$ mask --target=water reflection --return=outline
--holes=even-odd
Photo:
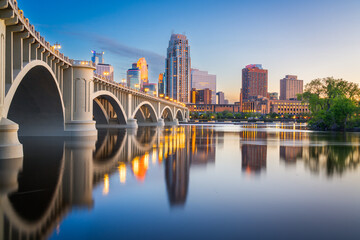
[[[311,173],[320,175],[324,173],[326,177],[341,176],[347,172],[358,168],[360,157],[360,139],[358,134],[340,134],[335,135],[312,133],[288,126],[277,126],[272,129],[249,127],[236,129],[237,133],[213,127],[183,126],[163,129],[155,128],[141,128],[136,131],[122,130],[101,130],[97,139],[25,138],[21,139],[24,146],[24,159],[0,161],[0,239],[45,239],[60,226],[62,220],[75,209],[92,210],[96,205],[93,195],[94,190],[97,186],[102,187],[102,196],[109,196],[111,192],[111,177],[115,175],[121,184],[126,185],[129,179],[134,178],[140,185],[145,183],[151,168],[162,166],[169,206],[185,208],[188,197],[191,177],[190,168],[198,167],[215,166],[215,161],[222,161],[222,156],[217,156],[217,150],[230,147],[232,151],[238,151],[241,156],[241,169],[246,174],[260,174],[267,170],[268,161],[277,161],[269,158],[271,152],[276,148],[279,162],[292,165],[300,161]],[[230,146],[225,142],[230,138],[234,139],[240,143],[236,146]]]
[[[327,135],[323,134],[317,135],[313,135],[309,138],[314,145],[304,149],[304,154],[303,159],[305,163],[306,168],[310,170],[312,173],[319,174],[323,173],[327,175],[325,176],[331,177],[335,175],[342,175],[348,171],[354,170],[358,168],[360,161],[360,139],[358,134],[353,134],[350,133],[346,134],[337,134]]]

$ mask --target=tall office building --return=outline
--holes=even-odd
[[[209,74],[207,71],[201,71],[197,69],[191,69],[191,89],[195,89],[194,88],[198,90],[210,89],[212,92],[212,104],[216,104],[216,75]]]
[[[216,100],[216,104],[225,104],[225,96],[224,92],[220,92],[216,93],[217,98]]]
[[[155,83],[143,83],[143,90],[144,92],[153,96],[157,96],[157,84]]]
[[[146,58],[140,58],[137,63],[137,67],[140,69],[141,75],[141,88],[143,88],[143,84],[146,83],[148,83],[148,65],[145,59]]]
[[[103,55],[106,53],[102,52],[97,52],[93,50],[93,51],[90,52],[93,54],[91,60],[96,65],[100,63],[100,64],[104,64],[105,63],[104,60]]]
[[[247,100],[253,97],[261,96],[262,97],[268,97],[268,70],[263,69],[261,64],[253,64],[245,67],[242,71],[242,96],[243,100]]]
[[[191,67],[190,48],[187,37],[185,35],[177,34],[172,34],[167,51],[165,76],[166,80],[166,88],[165,92],[168,97],[181,102],[188,103],[190,102],[191,78]]]
[[[161,97],[165,95],[165,84],[164,73],[160,73],[159,75],[158,86],[158,96]]]
[[[137,67],[137,63],[135,63],[131,66],[133,67],[127,71],[127,86],[134,89],[140,90],[141,80],[141,72],[139,68]]]
[[[109,64],[105,64],[105,61],[103,56],[104,54],[104,52],[100,52],[92,51],[93,56],[92,54],[91,60],[95,65],[96,68],[95,73],[105,78],[109,81],[113,82],[114,80],[114,70],[113,66]]]
[[[298,80],[296,75],[286,75],[285,78],[280,80],[280,100],[297,100],[297,94],[302,94],[303,92],[303,80]]]

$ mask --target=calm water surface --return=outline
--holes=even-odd
[[[301,126],[287,125],[274,125],[266,127],[218,125],[214,126],[183,126],[172,128],[141,128],[136,131],[116,130],[101,130],[97,139],[21,138],[24,148],[24,159],[0,162],[0,238],[7,239],[145,239],[338,239],[360,239],[360,173],[359,169],[360,155],[360,137],[358,133],[339,134],[317,133],[303,130]]]

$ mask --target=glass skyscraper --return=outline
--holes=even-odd
[[[191,77],[191,66],[190,49],[186,35],[176,34],[172,34],[169,42],[169,46],[167,50],[166,65],[165,77],[166,81],[165,88],[166,96],[175,100],[186,103],[190,103]]]
[[[141,80],[141,72],[139,68],[137,67],[137,63],[135,63],[131,66],[133,67],[127,71],[127,86],[131,88],[140,90]]]

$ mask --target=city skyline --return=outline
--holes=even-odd
[[[172,32],[185,33],[191,42],[193,67],[206,70],[217,75],[219,80],[218,89],[225,92],[232,102],[237,100],[241,86],[241,68],[247,64],[260,63],[269,68],[269,92],[279,92],[279,81],[285,75],[293,74],[304,80],[304,84],[316,78],[331,76],[359,83],[356,67],[360,64],[360,60],[356,57],[359,53],[358,42],[360,34],[353,30],[360,22],[360,18],[357,13],[360,3],[355,1],[338,2],[334,1],[303,1],[299,3],[292,1],[273,1],[269,3],[261,0],[257,6],[258,14],[250,14],[251,3],[226,1],[234,6],[229,10],[228,4],[211,1],[205,6],[196,1],[183,17],[174,21],[164,21],[163,15],[157,14],[175,3],[160,1],[135,4],[112,1],[106,6],[98,6],[94,4],[85,4],[81,1],[76,2],[74,8],[66,11],[69,17],[63,18],[64,7],[54,2],[38,0],[40,11],[35,11],[32,2],[22,2],[21,7],[26,15],[40,32],[44,34],[51,43],[60,42],[63,46],[62,50],[65,54],[79,59],[88,58],[90,49],[97,49],[105,51],[107,62],[115,67],[115,80],[119,81],[126,77],[126,71],[131,63],[141,57],[145,57],[150,65],[150,81],[155,82],[163,69],[167,43]],[[129,13],[136,7],[147,20],[137,31],[129,31],[137,17]],[[41,10],[42,6],[58,9],[51,13]],[[243,39],[244,31],[252,37]],[[84,11],[79,14],[77,9],[81,7]],[[143,35],[147,35],[148,40],[144,41]],[[200,15],[195,13],[202,9]],[[258,26],[253,29],[247,26]],[[234,28],[234,22],[239,24]],[[199,22],[195,26],[192,22]],[[107,8],[110,3],[113,7]],[[289,13],[289,17],[283,13]],[[240,10],[241,14],[235,12]]]

